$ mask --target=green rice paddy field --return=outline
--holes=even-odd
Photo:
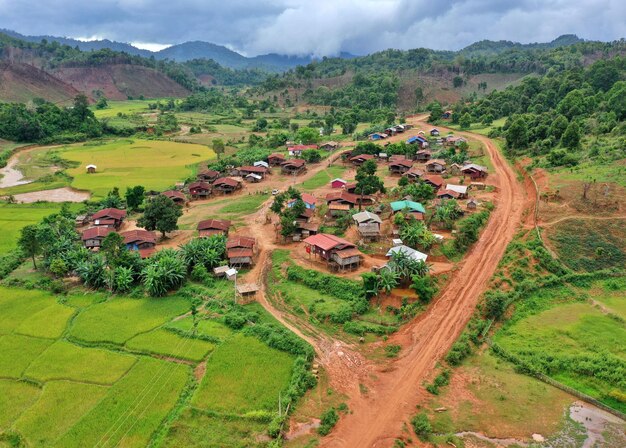
[[[215,153],[206,146],[165,141],[129,140],[119,140],[100,145],[87,144],[69,147],[62,150],[61,154],[64,159],[78,162],[80,166],[66,170],[73,179],[71,186],[77,189],[91,191],[95,197],[103,197],[114,187],[118,187],[123,192],[127,186],[142,185],[147,189],[164,190],[173,186],[176,182],[193,175],[195,167],[199,163],[215,157]],[[97,173],[88,174],[85,167],[89,164],[97,165]]]
[[[218,319],[199,320],[196,336],[187,338],[184,332],[192,329],[191,317],[177,318],[190,310],[189,300],[178,296],[156,299],[138,299],[82,293],[59,298],[43,291],[0,287],[0,446],[59,447],[103,447],[186,446],[204,441],[200,446],[264,446],[261,437],[266,431],[268,419],[276,411],[279,392],[285,391],[290,379],[294,357],[269,347],[257,339],[229,329]],[[193,371],[199,363],[204,366],[200,373]]]
[[[58,212],[61,208],[61,204],[47,203],[19,204],[8,204],[4,202],[0,204],[0,255],[16,247],[20,232],[22,228],[28,225],[39,223],[44,217]]]

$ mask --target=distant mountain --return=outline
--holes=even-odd
[[[516,49],[520,50],[543,49],[547,49],[568,46],[585,41],[574,34],[568,34],[560,36],[552,41],[547,43],[536,43],[524,44],[517,42],[507,41],[503,40],[499,41],[483,40],[472,44],[460,50],[460,53],[466,56],[480,56],[493,55]]]
[[[184,62],[196,59],[211,59],[223,66],[234,69],[251,69],[256,68],[274,72],[286,71],[299,65],[307,65],[315,59],[310,56],[291,56],[272,53],[253,57],[246,57],[224,46],[202,41],[185,42],[154,52],[137,48],[130,44],[107,40],[82,41],[70,38],[44,35],[40,36],[28,36],[9,30],[0,30],[0,32],[21,40],[38,43],[45,39],[49,42],[57,41],[61,44],[76,47],[83,51],[100,50],[105,48],[134,55],[145,57],[154,57],[161,60],[168,59],[178,62]],[[343,52],[339,57],[348,59],[356,56]]]

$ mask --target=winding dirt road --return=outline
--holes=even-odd
[[[423,397],[422,382],[429,378],[436,364],[446,353],[465,327],[516,230],[524,220],[529,220],[532,214],[523,212],[531,209],[536,195],[529,180],[523,183],[518,180],[517,175],[491,140],[481,135],[467,134],[471,138],[481,141],[485,146],[496,171],[489,176],[497,189],[496,206],[479,240],[460,264],[452,280],[427,311],[407,325],[390,339],[389,344],[399,344],[403,347],[401,357],[382,366],[369,361],[355,347],[320,333],[304,319],[281,310],[268,300],[265,289],[266,274],[271,265],[271,252],[278,247],[274,242],[273,227],[265,222],[271,199],[247,220],[248,232],[258,239],[259,257],[255,268],[246,275],[247,280],[262,281],[258,301],[280,322],[313,345],[320,362],[328,372],[332,386],[350,397],[348,404],[351,412],[342,418],[331,434],[322,440],[321,447],[390,447],[403,433],[403,426],[415,412],[415,407]],[[413,123],[426,129],[425,117],[419,117]],[[310,172],[298,180],[300,182],[314,173]]]
[[[492,141],[484,136],[471,134],[471,138],[481,141],[485,145],[494,166],[497,191],[496,207],[479,240],[465,258],[452,280],[429,309],[392,338],[389,343],[397,343],[403,346],[403,356],[383,370],[371,373],[376,378],[368,385],[369,393],[351,398],[349,405],[351,413],[342,418],[330,436],[323,440],[321,446],[332,447],[391,447],[397,437],[401,437],[403,425],[415,412],[415,407],[421,399],[420,392],[422,382],[429,377],[437,361],[441,359],[458,337],[469,320],[481,295],[485,290],[489,281],[523,217],[523,211],[533,204],[533,197],[518,179],[516,174]]]

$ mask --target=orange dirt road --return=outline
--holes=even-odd
[[[478,302],[523,217],[523,212],[534,200],[491,139],[471,133],[471,138],[483,142],[497,172],[491,174],[495,179],[497,190],[496,208],[477,242],[456,271],[453,279],[428,310],[391,338],[389,342],[402,345],[401,357],[386,366],[372,371],[368,378],[361,378],[367,388],[367,393],[352,394],[348,404],[351,412],[343,417],[329,436],[322,440],[321,446],[328,447],[364,448],[369,447],[391,447],[397,437],[408,436],[415,440],[414,435],[402,431],[404,425],[416,411],[415,407],[420,401],[421,384],[429,377],[438,360],[442,358],[458,337],[471,317]]]

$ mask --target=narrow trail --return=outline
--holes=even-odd
[[[621,220],[626,219],[626,215],[603,216],[585,215],[573,215],[571,216],[565,216],[549,222],[540,222],[539,225],[541,227],[549,227],[557,224],[564,221],[571,220]]]
[[[419,393],[420,386],[457,338],[469,320],[481,295],[485,290],[489,281],[523,217],[524,211],[535,199],[518,179],[514,171],[491,140],[483,136],[471,134],[470,137],[484,143],[496,171],[491,176],[496,179],[497,192],[496,207],[479,240],[461,264],[453,279],[428,310],[390,339],[390,343],[400,343],[403,348],[403,356],[387,367],[371,373],[374,378],[367,386],[369,390],[367,396],[359,395],[352,397],[349,403],[351,413],[342,418],[330,436],[323,440],[320,446],[333,447],[385,447],[392,446],[396,438],[402,436],[402,426],[415,411],[415,405],[423,398]]]

